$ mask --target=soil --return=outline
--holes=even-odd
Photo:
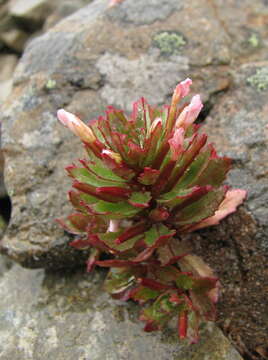
[[[268,358],[268,337],[267,292],[268,288],[266,280],[267,276],[266,260],[259,249],[257,240],[258,236],[256,224],[249,213],[245,209],[241,209],[236,213],[231,215],[217,227],[201,230],[195,234],[191,234],[190,239],[195,253],[201,256],[215,271],[221,282],[222,287],[220,299],[217,306],[218,310],[218,318],[217,322],[225,334],[235,345],[239,350],[243,358],[252,360]]]

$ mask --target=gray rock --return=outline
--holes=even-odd
[[[18,61],[17,56],[13,55],[4,55],[0,56],[0,103],[4,101],[8,96],[10,93],[12,89],[12,78],[14,70]]]
[[[132,23],[138,25],[146,24],[150,24],[156,21],[160,20],[164,20],[168,17],[174,12],[180,10],[183,6],[183,1],[179,0],[163,0],[160,7],[158,0],[147,0],[145,4],[142,0],[136,0],[134,4],[134,2],[130,0],[125,0],[118,9],[112,10],[110,13],[111,18],[115,20]],[[142,8],[142,11],[139,10]]]
[[[141,56],[137,59],[129,60],[123,57],[113,54],[106,53],[98,59],[96,66],[100,73],[106,80],[104,85],[100,91],[100,95],[107,103],[114,104],[130,112],[132,108],[133,99],[139,99],[141,92],[150,104],[155,102],[156,100],[158,104],[163,104],[166,96],[174,86],[174,76],[177,78],[183,78],[184,74],[189,70],[188,62],[188,58],[178,56],[171,60],[158,61],[156,56],[152,55],[145,55]],[[152,89],[156,90],[152,94]],[[123,74],[128,74],[123,76]]]
[[[203,329],[201,340],[196,346],[190,346],[183,342],[179,342],[174,329],[167,329],[165,333],[143,333],[142,324],[137,321],[138,311],[137,306],[132,303],[123,303],[109,298],[102,290],[103,272],[96,272],[90,275],[78,272],[74,274],[46,273],[42,270],[25,270],[16,265],[4,264],[0,258],[0,287],[1,291],[0,304],[0,333],[1,337],[0,356],[2,360],[46,360],[50,359],[65,360],[81,359],[86,360],[137,360],[145,357],[149,360],[180,360],[243,360],[217,327],[210,324]]]
[[[48,0],[26,0],[28,1],[20,0],[12,0],[9,4],[9,11],[10,15],[20,23],[25,24],[28,28],[33,29],[40,26],[45,20],[48,15],[51,11],[50,5]]]
[[[10,49],[19,53],[21,53],[23,50],[27,41],[29,38],[29,34],[20,29],[13,28],[6,32],[1,33],[0,38],[3,43]]]

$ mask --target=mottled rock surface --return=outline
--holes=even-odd
[[[21,268],[17,265],[5,264],[0,257],[0,307],[1,311],[0,320],[0,334],[1,338],[0,353],[1,360],[75,360],[139,360],[143,358],[150,360],[243,360],[238,353],[215,325],[211,324],[203,328],[201,341],[196,346],[190,346],[183,342],[179,343],[175,334],[171,328],[164,333],[143,333],[141,324],[137,320],[137,307],[132,303],[122,303],[114,301],[102,291],[102,282],[105,274],[98,271],[91,275],[86,275],[80,272],[74,274],[52,273],[46,273],[42,270],[36,270],[32,271]]]
[[[160,105],[168,101],[176,83],[189,75],[194,81],[194,92],[201,92],[205,105],[200,120],[204,122],[206,130],[221,152],[234,158],[234,167],[228,181],[232,186],[246,188],[249,192],[248,201],[238,213],[230,217],[219,226],[209,230],[204,230],[190,236],[195,251],[206,259],[217,271],[224,289],[219,308],[220,315],[219,322],[227,334],[235,340],[241,352],[256,355],[264,353],[267,342],[267,320],[265,285],[268,275],[265,269],[268,231],[267,226],[268,211],[267,202],[267,114],[268,74],[267,27],[268,4],[264,1],[207,0],[175,1],[171,0],[125,1],[116,7],[107,10],[107,0],[96,1],[56,25],[41,37],[36,38],[29,43],[16,71],[13,92],[2,108],[3,139],[6,155],[5,179],[13,204],[12,219],[8,230],[2,242],[2,251],[25,266],[50,268],[75,267],[84,261],[86,254],[77,253],[67,245],[71,237],[55,224],[54,219],[68,213],[70,209],[66,199],[66,192],[71,183],[64,174],[64,167],[82,155],[78,140],[57,124],[55,113],[58,108],[63,107],[75,113],[85,120],[90,120],[100,114],[108,103],[129,110],[131,103],[143,94],[152,103]]]

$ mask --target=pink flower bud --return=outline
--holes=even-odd
[[[192,80],[188,78],[178,84],[175,89],[174,94],[175,92],[178,97],[179,95],[179,98],[182,98],[188,95],[190,91],[190,87],[192,84]]]
[[[64,110],[65,109],[61,109],[57,111],[57,116],[59,120],[64,126],[69,128],[74,134],[81,138],[81,140],[85,142],[90,143],[94,142],[96,139],[91,129],[81,121],[78,117],[71,113]]]
[[[181,127],[188,128],[197,118],[200,112],[203,107],[203,105],[201,101],[200,95],[195,95],[192,99],[190,104],[183,109],[183,110],[176,121],[175,127],[177,128]]]
[[[107,6],[112,7],[124,1],[125,0],[110,0],[109,5]]]
[[[176,129],[174,134],[173,136],[169,141],[170,148],[171,152],[171,157],[173,161],[177,161],[178,158],[180,154],[183,150],[184,134],[184,129],[182,128],[178,128],[180,129]]]

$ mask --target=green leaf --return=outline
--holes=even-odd
[[[175,314],[179,312],[182,306],[170,301],[170,293],[159,296],[153,304],[142,311],[141,318],[142,320],[147,322],[147,325],[145,326],[145,330],[150,331],[159,329],[163,327]]]
[[[144,208],[149,206],[149,202],[151,199],[151,193],[149,192],[145,192],[139,191],[141,192],[133,192],[131,196],[128,201],[130,204],[136,207],[140,208]]]
[[[220,204],[223,200],[226,192],[226,187],[221,187],[223,188],[215,189],[210,191],[199,200],[184,208],[176,214],[175,219],[175,223],[180,226],[194,223],[202,220],[208,217],[213,215],[218,208]]]
[[[204,165],[205,167],[206,165],[211,153],[210,149],[207,150],[199,154],[194,160],[185,173],[181,178],[176,187],[177,188],[184,188],[189,187],[194,185],[192,184],[200,185],[199,180],[195,181],[198,176],[203,169]]]
[[[228,157],[225,157],[221,158],[214,158],[210,159],[207,165],[203,170],[197,177],[195,181],[192,182],[192,186],[193,185],[197,184],[201,186],[206,185],[211,185],[215,187],[216,187],[220,186],[225,179],[227,173],[230,169],[231,163],[231,159],[227,158]]]
[[[108,218],[113,219],[122,219],[124,218],[133,216],[138,213],[142,209],[135,207],[134,207],[127,202],[121,201],[116,203],[112,203],[101,200],[100,201],[92,206],[93,209],[96,213],[101,214],[107,215]]]
[[[146,232],[145,233],[145,238],[144,240],[147,246],[151,247],[153,246],[162,239],[169,238],[167,237],[172,237],[174,234],[174,230],[171,230],[164,225],[162,224],[155,224]]]
[[[111,248],[116,250],[117,251],[122,252],[127,251],[133,249],[133,248],[137,241],[141,239],[143,235],[138,235],[120,244],[116,243],[117,238],[123,233],[123,229],[122,231],[114,233],[115,232],[109,232],[101,234],[97,234],[101,241],[103,242]]]
[[[138,288],[134,290],[131,296],[132,299],[136,301],[146,302],[146,301],[154,299],[158,297],[160,293],[161,292],[151,289],[150,289],[144,286],[139,286]]]
[[[183,289],[186,290],[192,289],[194,285],[195,284],[193,278],[188,275],[184,274],[180,274],[177,278],[176,280],[176,284],[178,287]]]
[[[150,185],[154,184],[158,177],[160,172],[159,170],[148,167],[145,167],[143,172],[139,175],[138,180],[141,184],[148,185]]]
[[[122,268],[111,268],[105,281],[104,286],[105,290],[110,294],[114,295],[120,293],[124,291],[128,288],[135,284],[136,279],[134,274],[130,269]]]
[[[67,170],[73,178],[82,183],[97,187],[113,186],[120,187],[126,187],[126,184],[123,182],[117,182],[110,180],[105,180],[98,177],[85,168],[81,168],[73,166],[68,168],[67,169]]]

